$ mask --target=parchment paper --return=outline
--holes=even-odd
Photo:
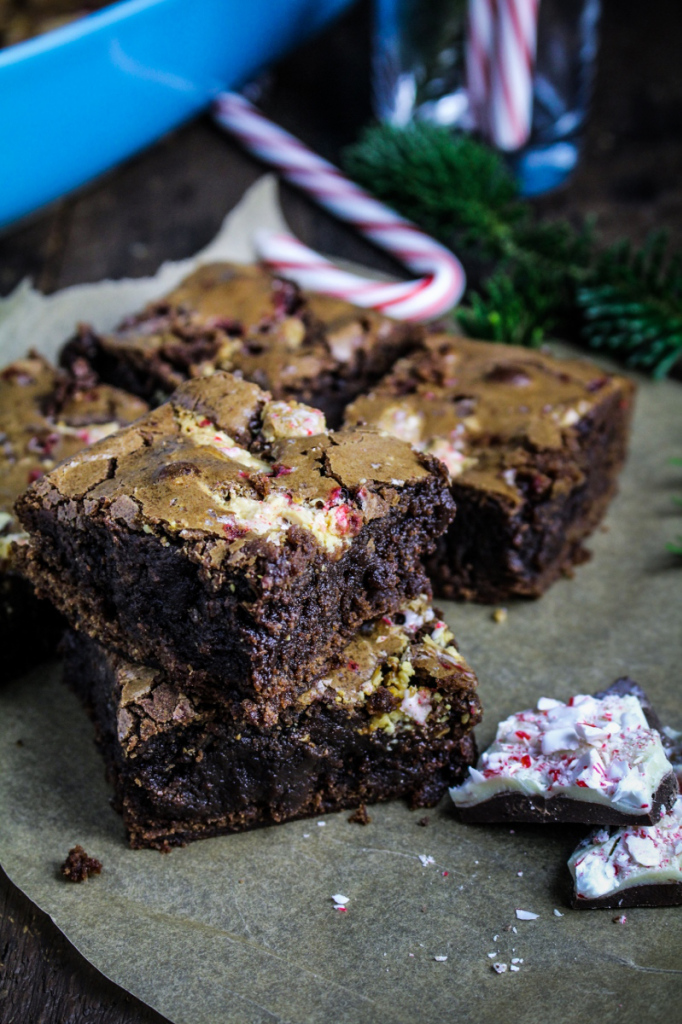
[[[127,849],[120,820],[112,809],[90,723],[53,665],[0,690],[0,860],[12,880],[49,914],[78,949],[105,974],[179,1024],[235,1024],[241,1022],[440,1024],[445,1021],[476,1024],[673,1021],[682,1003],[682,909],[628,910],[626,924],[614,924],[614,912],[574,912],[567,908],[568,878],[565,860],[584,831],[573,827],[466,827],[457,822],[446,799],[420,828],[424,812],[409,812],[400,802],[370,809],[371,825],[349,824],[346,813],[193,844],[168,855]],[[631,456],[606,525],[590,542],[595,558],[537,602],[510,605],[507,623],[494,624],[489,607],[445,605],[446,616],[480,678],[486,717],[478,739],[488,744],[499,718],[545,695],[566,698],[575,691],[590,692],[628,672],[650,692],[665,722],[681,729],[680,687],[682,570],[665,551],[665,541],[680,531],[679,513],[670,501],[681,475],[667,460],[682,451],[680,384],[641,381]],[[3,363],[33,344],[51,356],[78,318],[106,327],[150,298],[162,293],[188,271],[189,261],[165,266],[153,280],[82,286],[46,299],[24,286],[0,309],[0,349]],[[281,225],[272,179],[268,178],[252,189],[203,257],[249,258],[252,226]],[[103,875],[79,886],[62,882],[57,867],[75,842],[103,861]],[[518,973],[494,974],[491,963],[522,958]],[[350,897],[346,914],[334,910],[331,897],[338,892]],[[516,921],[516,907],[539,913],[537,921]]]

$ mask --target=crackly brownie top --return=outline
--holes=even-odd
[[[480,342],[443,334],[433,334],[412,356],[402,359],[371,393],[356,400],[346,411],[346,424],[367,423],[409,442],[420,450],[439,457],[446,465],[451,475],[518,500],[519,492],[517,476],[532,468],[532,453],[574,449],[581,424],[608,394],[620,394],[622,402],[630,402],[633,386],[627,379],[609,375],[588,361],[558,358],[519,347]]]
[[[294,717],[319,702],[331,703],[360,717],[354,725],[362,733],[382,732],[389,736],[418,727],[438,731],[452,720],[452,710],[467,731],[480,720],[481,713],[476,691],[477,679],[456,647],[453,635],[423,594],[405,606],[402,612],[367,623],[346,647],[335,670],[326,677],[318,679],[310,689],[299,697],[288,713]],[[131,755],[139,743],[180,726],[208,721],[215,713],[213,707],[186,695],[159,670],[134,664],[110,652],[108,658],[116,679],[118,738],[125,752]]]
[[[103,385],[84,388],[64,373],[51,366],[43,357],[34,353],[0,370],[0,560],[7,556],[10,543],[21,535],[13,511],[14,501],[30,484],[63,460],[75,455],[78,451],[142,416],[148,409],[146,403],[115,388]]]
[[[444,472],[437,462],[415,453],[408,444],[367,429],[327,432],[323,413],[298,403],[273,401],[267,392],[232,375],[221,373],[182,385],[167,402],[144,419],[63,464],[33,487],[33,495],[50,503],[71,499],[82,501],[84,514],[103,517],[131,530],[157,534],[166,544],[169,538],[196,541],[204,563],[217,567],[227,559],[234,564],[249,559],[253,541],[279,548],[294,529],[299,548],[303,537],[316,542],[329,556],[339,556],[366,522],[386,514],[406,485]]]
[[[128,318],[117,331],[100,340],[107,350],[127,357],[137,365],[148,365],[168,393],[189,377],[204,376],[216,370],[234,371],[270,390],[275,397],[287,397],[327,374],[342,374],[391,336],[414,335],[416,340],[418,329],[398,324],[374,312],[359,309],[342,300],[301,291],[295,284],[277,277],[261,266],[218,263],[201,266],[163,299],[147,307],[141,314]]]

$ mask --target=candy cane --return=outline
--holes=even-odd
[[[494,14],[492,0],[468,0],[466,43],[466,68],[467,90],[472,126],[485,135],[488,130],[488,109],[490,90],[491,65],[493,54],[494,26]]]
[[[376,282],[341,270],[294,238],[276,233],[259,232],[256,239],[257,252],[273,269],[304,287],[340,297],[364,308],[375,308],[396,319],[417,320],[432,318],[445,313],[460,301],[465,285],[465,274],[461,264],[454,254],[344,177],[337,168],[311,151],[293,136],[268,120],[239,94],[221,93],[214,103],[214,115],[216,122],[234,134],[249,151],[278,169],[284,178],[304,191],[340,219],[350,223],[369,239],[396,257],[410,269],[425,276],[417,280],[390,283]]]
[[[522,147],[529,139],[531,128],[533,91],[533,72],[536,52],[538,0],[496,0],[497,12],[494,55],[491,68],[490,101],[488,109],[490,138],[494,145],[505,151],[513,151]]]

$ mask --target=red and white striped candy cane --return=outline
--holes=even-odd
[[[491,0],[468,0],[466,48],[466,68],[467,90],[472,126],[486,136],[488,132],[488,108],[490,92],[490,80],[494,33],[494,14]]]
[[[390,283],[376,282],[341,270],[294,238],[277,233],[258,232],[256,243],[258,254],[275,270],[306,288],[337,296],[364,308],[375,308],[395,319],[416,320],[433,318],[446,312],[459,302],[465,288],[465,275],[462,265],[453,253],[350,181],[332,164],[315,154],[294,137],[267,119],[243,97],[234,93],[221,93],[215,101],[214,114],[217,123],[234,134],[249,151],[278,169],[284,178],[304,191],[340,219],[351,224],[372,241],[396,257],[410,269],[425,276],[417,280]]]
[[[473,119],[477,127],[498,149],[511,152],[520,149],[528,140],[531,130],[533,95],[533,77],[536,53],[539,0],[468,0],[467,80]]]

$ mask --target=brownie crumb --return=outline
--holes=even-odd
[[[424,816],[417,821],[417,825],[422,827],[426,827],[430,824],[430,820],[428,816]]]
[[[65,879],[72,882],[79,883],[86,880],[93,875],[99,875],[102,870],[102,865],[100,861],[95,858],[89,857],[82,846],[77,845],[70,850],[67,858],[61,866],[61,872]]]
[[[349,822],[362,825],[366,825],[371,822],[371,818],[368,814],[363,802],[348,819]]]

